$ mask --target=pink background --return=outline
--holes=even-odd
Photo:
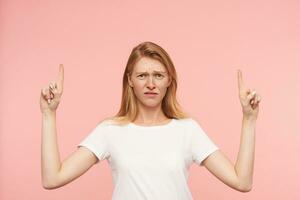
[[[41,113],[39,107],[40,90],[57,77],[59,63],[64,63],[65,70],[64,94],[57,112],[57,122],[58,140],[61,158],[64,159],[76,149],[76,145],[93,129],[100,120],[117,112],[121,101],[121,88],[123,72],[129,55],[133,47],[142,41],[152,41],[162,46],[170,55],[177,70],[179,79],[178,98],[183,107],[200,121],[203,128],[234,164],[239,148],[242,113],[237,91],[237,67],[242,70],[245,82],[249,88],[255,89],[262,97],[256,130],[256,143],[254,181],[252,192],[242,193],[232,189],[217,179],[204,168],[193,165],[190,172],[190,188],[196,200],[205,199],[215,200],[224,199],[286,199],[293,200],[300,199],[299,185],[300,143],[299,129],[300,91],[299,77],[300,27],[299,1],[203,1],[75,1],[33,1],[1,0],[0,5],[0,89],[1,93],[0,144],[0,199],[6,200],[29,199],[74,199],[109,200],[111,196],[113,185],[109,166],[106,161],[94,166],[84,175],[65,186],[55,190],[44,190],[41,183]]]

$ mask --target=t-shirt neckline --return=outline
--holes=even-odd
[[[172,118],[168,123],[159,125],[152,125],[148,126],[138,125],[132,122],[129,123],[129,125],[133,127],[145,129],[152,128],[161,128],[170,126],[174,121],[174,118]]]

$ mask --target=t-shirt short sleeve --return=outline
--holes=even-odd
[[[201,166],[203,166],[203,162],[202,161],[210,155],[210,154],[219,149],[219,148],[208,136],[204,131],[200,125],[196,120],[192,119],[191,121],[190,132],[191,136],[190,137],[190,146],[189,146],[192,157],[193,162]]]
[[[95,154],[97,158],[98,158],[97,163],[102,160],[106,159],[110,155],[108,149],[107,139],[106,137],[107,131],[107,127],[106,123],[102,121],[81,141],[77,146],[78,149],[81,145],[82,146],[88,149],[93,153]]]

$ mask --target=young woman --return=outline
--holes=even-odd
[[[238,70],[239,97],[242,107],[243,114],[241,142],[237,160],[234,166],[230,161],[206,134],[197,121],[182,111],[176,99],[177,77],[173,63],[165,50],[153,42],[143,42],[135,47],[132,51],[125,69],[123,79],[123,91],[120,111],[114,116],[102,120],[79,145],[75,152],[62,162],[60,161],[56,135],[56,110],[59,104],[63,91],[64,69],[61,64],[57,81],[51,83],[41,91],[40,106],[43,118],[42,133],[42,178],[43,188],[52,189],[60,187],[72,181],[83,174],[96,163],[105,159],[110,163],[115,187],[112,199],[117,200],[156,200],[160,199],[167,200],[193,200],[188,185],[189,168],[193,162],[200,166],[204,166],[214,175],[225,184],[241,192],[247,192],[251,190],[252,184],[255,142],[255,126],[261,97],[253,91],[246,88],[243,82],[241,71]]]

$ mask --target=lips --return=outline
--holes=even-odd
[[[145,92],[145,94],[156,94],[158,93],[152,92]]]

